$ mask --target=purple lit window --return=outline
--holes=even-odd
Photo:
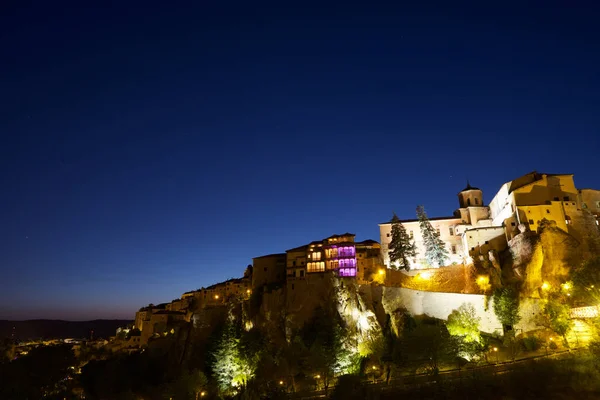
[[[356,269],[354,268],[342,268],[338,270],[338,272],[339,276],[346,277],[352,277],[356,276]]]

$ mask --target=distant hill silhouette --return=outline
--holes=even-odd
[[[45,320],[34,320],[18,321],[0,320],[0,338],[11,337],[14,329],[16,339],[20,340],[41,339],[90,338],[90,332],[94,330],[94,338],[108,338],[115,335],[116,329],[133,323],[133,321],[127,320],[103,320],[81,321]]]

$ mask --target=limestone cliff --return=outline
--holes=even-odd
[[[568,233],[556,227],[556,224],[550,221],[545,221],[537,234],[530,232],[524,232],[516,236],[508,243],[509,247],[505,258],[504,271],[506,280],[515,279],[521,283],[521,297],[540,298],[540,291],[544,282],[551,286],[558,285],[568,279],[569,272],[573,266],[581,262],[584,256],[581,251],[580,242]]]

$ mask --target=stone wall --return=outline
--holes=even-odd
[[[476,314],[480,319],[480,330],[487,333],[502,333],[502,325],[493,311],[493,298],[482,295],[470,294],[427,292],[403,288],[384,287],[381,301],[386,314],[393,314],[399,309],[405,308],[411,315],[426,315],[430,317],[446,320],[452,311],[458,308],[465,303],[470,304],[474,307]],[[520,311],[523,320],[515,327],[518,334],[540,328],[535,323],[535,317],[540,311],[540,302],[535,299],[523,299]]]

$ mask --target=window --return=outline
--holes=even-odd
[[[452,237],[454,235],[454,231],[453,227],[449,227],[449,233]]]
[[[534,220],[530,219],[529,222],[530,225],[534,225]]]
[[[388,237],[390,237],[390,234],[388,233],[385,235]]]
[[[470,199],[467,199],[467,206],[470,206],[471,204],[471,203]]]
[[[550,210],[548,209],[546,209],[546,213],[549,214],[550,214]]]
[[[488,245],[489,243],[489,241],[485,241],[485,244]]]
[[[569,196],[564,196],[563,199],[565,201],[569,201]]]
[[[473,247],[472,246],[471,251],[475,251],[475,247]]]
[[[475,204],[478,205],[479,203],[479,199],[477,198],[475,198]]]
[[[294,284],[292,284],[291,287],[292,290],[294,290]]]
[[[413,239],[414,238],[414,234],[412,230],[410,232],[410,238]],[[600,209],[600,206],[599,207]]]
[[[554,197],[553,200],[555,201],[559,201],[559,197]]]
[[[440,228],[438,227],[436,228],[437,236],[440,236]]]
[[[512,227],[516,226],[516,223],[515,222],[511,222],[511,226],[514,226]]]
[[[303,271],[302,269],[300,272],[300,277],[304,277],[305,273],[304,269]]]
[[[296,266],[296,261],[293,261],[292,264],[292,266]]]
[[[267,271],[267,267],[264,267],[264,271],[266,272]]]
[[[452,245],[451,248],[451,250],[452,254],[456,254],[456,245]]]

